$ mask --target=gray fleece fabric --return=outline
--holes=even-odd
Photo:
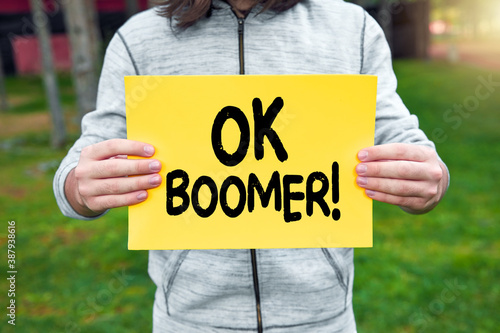
[[[86,220],[72,209],[64,195],[64,183],[69,171],[77,165],[82,147],[109,139],[127,137],[125,116],[124,75],[238,75],[242,64],[246,74],[369,74],[378,76],[378,87],[375,144],[401,142],[434,146],[419,128],[417,118],[410,114],[395,91],[397,83],[392,68],[390,51],[382,31],[375,21],[359,7],[339,0],[307,0],[280,14],[266,12],[256,15],[261,8],[257,7],[245,18],[243,29],[243,64],[240,63],[239,48],[238,20],[227,3],[215,0],[213,13],[185,31],[173,31],[168,20],[157,15],[154,10],[145,11],[133,17],[115,34],[107,50],[100,80],[96,110],[86,115],[82,122],[82,134],[60,165],[54,180],[54,192],[60,208],[66,216]],[[157,288],[153,311],[154,332],[338,332],[356,332],[352,303],[352,294],[354,273],[352,248],[331,248],[327,249],[256,249],[254,266],[250,250],[212,250],[150,251],[148,271]]]

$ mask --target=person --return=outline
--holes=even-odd
[[[416,116],[410,114],[396,92],[396,80],[392,67],[390,51],[381,28],[361,7],[339,0],[254,0],[168,0],[160,2],[159,7],[137,14],[118,30],[107,48],[98,90],[97,108],[83,118],[81,135],[62,162],[54,178],[54,192],[61,210],[66,216],[87,220],[97,218],[112,208],[137,204],[147,199],[147,190],[160,186],[162,161],[152,158],[155,149],[153,144],[126,140],[124,76],[133,75],[305,74],[369,74],[378,76],[375,145],[358,151],[357,182],[372,199],[395,205],[412,214],[426,213],[435,207],[444,195],[448,185],[448,170],[436,152],[434,145],[419,128]],[[198,250],[150,251],[148,271],[157,288],[153,308],[153,332],[356,332],[356,325],[352,305],[353,277],[353,248],[324,248],[318,249]],[[140,156],[146,159],[127,159],[126,156]]]

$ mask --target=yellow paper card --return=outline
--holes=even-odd
[[[358,150],[373,145],[376,101],[376,77],[360,75],[306,75],[246,76],[134,76],[125,78],[128,138],[152,144],[156,150],[155,158],[161,161],[163,182],[158,188],[149,191],[149,197],[145,202],[129,207],[129,249],[220,249],[265,248],[372,247],[372,202],[355,183]]]

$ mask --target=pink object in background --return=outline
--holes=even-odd
[[[16,37],[11,41],[12,45],[17,72],[22,75],[25,74],[36,74],[41,73],[41,56],[37,38],[34,36],[20,36]],[[71,68],[71,58],[68,37],[64,34],[55,34],[51,36],[51,40],[54,63],[56,70],[69,71]]]

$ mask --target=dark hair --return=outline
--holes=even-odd
[[[153,4],[160,6],[157,10],[159,15],[170,19],[175,19],[177,28],[184,29],[194,24],[200,19],[204,17],[209,17],[213,8],[212,0],[156,0]],[[268,10],[272,10],[278,13],[289,9],[302,0],[255,0],[255,4],[261,4],[262,8],[261,12]]]

